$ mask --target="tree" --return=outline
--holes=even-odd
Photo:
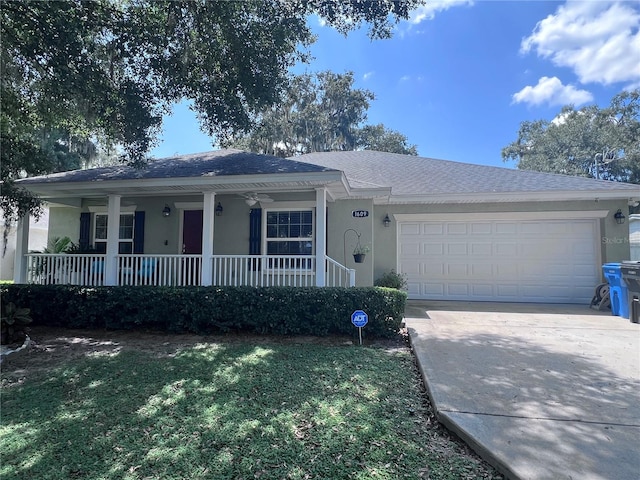
[[[382,123],[375,125],[366,125],[359,130],[357,143],[359,149],[367,150],[371,150],[417,156],[418,154],[416,145],[409,145],[407,137],[399,132],[386,128]]]
[[[542,120],[522,122],[518,133],[518,139],[502,150],[503,161],[517,161],[517,168],[531,170],[597,178],[634,183],[640,183],[640,90],[620,93],[613,98],[609,107],[600,109],[595,105],[576,110],[571,106],[565,106],[553,121]]]
[[[327,71],[314,74],[306,74],[292,77],[288,89],[277,103],[260,114],[252,131],[237,138],[228,140],[224,145],[277,156],[286,157],[313,152],[369,149],[417,155],[416,146],[409,146],[407,138],[398,132],[386,129],[382,124],[361,126],[366,119],[370,101],[375,99],[373,93],[367,90],[353,88],[354,80],[353,73],[337,74]]]
[[[392,26],[423,0],[380,0],[373,2],[354,0],[251,0],[237,1],[104,0],[90,1],[74,0],[50,2],[5,0],[0,3],[0,67],[2,74],[0,89],[2,108],[0,112],[2,207],[7,225],[27,213],[38,215],[40,201],[13,183],[20,176],[47,173],[58,169],[40,132],[58,131],[64,137],[96,142],[107,149],[114,145],[122,146],[121,160],[134,165],[142,164],[160,129],[162,116],[176,102],[191,98],[204,130],[219,140],[248,129],[257,112],[274,103],[286,82],[288,70],[295,62],[309,60],[305,48],[314,40],[306,20],[309,14],[317,14],[344,34],[368,22],[371,38],[390,37]]]

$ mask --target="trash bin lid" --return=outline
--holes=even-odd
[[[623,278],[640,278],[640,262],[636,261],[632,262],[630,261],[628,262],[623,262],[621,266],[621,273]]]

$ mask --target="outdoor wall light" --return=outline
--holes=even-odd
[[[223,212],[223,208],[220,202],[219,201],[217,205],[215,208],[215,215],[218,216],[222,216]]]
[[[165,206],[163,210],[162,211],[162,215],[165,217],[169,217],[171,212],[171,210],[167,203]]]
[[[625,222],[626,216],[622,213],[621,209],[618,209],[616,213],[614,215],[615,220],[617,224],[624,224]]]
[[[386,214],[383,220],[383,223],[385,227],[389,227],[391,223],[391,222],[390,218],[388,214]]]

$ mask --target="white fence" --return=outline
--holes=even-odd
[[[287,286],[300,287],[316,285],[316,256],[284,255],[277,256],[265,255],[215,255],[211,257],[211,282],[203,281],[203,258],[199,255],[169,255],[117,255],[117,285],[192,286],[210,283],[215,286]],[[105,254],[37,254],[29,253],[27,257],[27,283],[44,284],[68,284],[88,286],[105,285]],[[355,271],[347,268],[327,256],[324,263],[325,286],[355,286]]]

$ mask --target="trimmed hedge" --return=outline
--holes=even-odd
[[[58,326],[72,328],[141,329],[160,330],[175,333],[213,334],[233,332],[286,335],[351,335],[356,330],[350,319],[352,312],[358,309],[364,310],[369,315],[369,322],[362,332],[369,337],[392,337],[398,333],[403,316],[407,293],[398,290],[378,287],[355,288],[239,287],[163,287],[141,286],[85,287],[65,285],[1,285],[0,290],[2,303],[13,301],[17,306],[30,308],[34,325]]]

